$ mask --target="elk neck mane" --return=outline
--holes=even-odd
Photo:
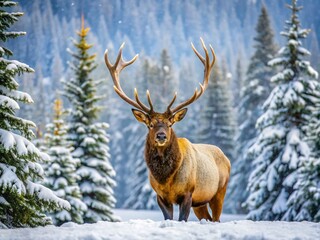
[[[149,138],[149,134],[147,135],[145,153],[145,159],[148,167],[151,173],[158,183],[162,184],[166,182],[175,172],[181,164],[181,153],[179,147],[178,140],[173,130],[172,131],[170,141],[166,147],[159,147],[155,146],[154,142]]]

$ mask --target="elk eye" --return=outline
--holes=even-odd
[[[149,128],[153,128],[154,126],[153,122],[152,124],[151,122],[149,125]]]

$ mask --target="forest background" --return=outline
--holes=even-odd
[[[39,0],[29,1],[20,0],[18,9],[25,13],[19,22],[13,26],[13,30],[22,30],[27,32],[27,36],[8,42],[10,48],[15,50],[15,56],[35,69],[35,74],[25,74],[21,76],[21,90],[29,93],[34,99],[35,104],[22,106],[18,114],[24,118],[33,120],[36,124],[38,137],[43,136],[46,124],[53,120],[53,103],[62,88],[61,81],[70,79],[73,73],[66,63],[72,59],[67,49],[73,49],[73,40],[81,25],[81,14],[84,15],[86,27],[92,28],[87,41],[93,45],[91,52],[97,54],[96,62],[98,66],[91,76],[95,79],[104,79],[103,87],[99,91],[108,95],[102,100],[103,110],[99,120],[110,124],[109,132],[111,161],[117,173],[115,195],[118,207],[157,209],[153,193],[148,183],[146,167],[143,161],[143,147],[147,129],[135,121],[128,106],[114,94],[110,77],[104,63],[103,56],[105,49],[109,49],[112,59],[114,59],[122,42],[126,43],[124,55],[127,60],[139,52],[139,60],[124,72],[122,78],[126,80],[123,84],[125,91],[132,96],[134,86],[138,89],[141,96],[148,88],[158,107],[161,111],[170,100],[174,91],[178,91],[178,98],[182,100],[190,96],[202,78],[202,66],[191,50],[190,41],[200,50],[199,37],[214,47],[217,57],[217,65],[221,68],[223,79],[227,81],[232,120],[228,122],[231,134],[229,138],[235,140],[239,132],[237,125],[239,92],[254,48],[255,28],[263,3],[267,8],[276,44],[280,46],[286,41],[280,36],[285,20],[289,19],[290,13],[285,7],[286,1],[237,0],[233,1],[216,0],[198,1],[153,1],[117,1],[95,0],[89,1]],[[320,17],[317,13],[320,2],[315,0],[301,1],[304,8],[299,17],[304,28],[313,29],[303,44],[312,54],[309,60],[316,70],[320,71],[320,52],[319,48],[320,26]],[[198,103],[191,106],[185,120],[176,126],[178,136],[188,137],[192,142],[199,142],[204,139],[200,126],[205,100],[203,97]],[[236,147],[226,153],[233,162],[237,156]],[[219,138],[212,142],[219,146]],[[233,141],[234,145],[240,144]]]

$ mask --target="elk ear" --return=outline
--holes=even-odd
[[[149,120],[149,116],[143,112],[139,110],[135,109],[132,109],[133,114],[138,121],[144,123],[148,125],[150,121]]]
[[[176,122],[178,122],[182,120],[185,116],[187,112],[187,108],[183,108],[185,109],[182,109],[175,113],[170,119],[171,123],[174,124]]]

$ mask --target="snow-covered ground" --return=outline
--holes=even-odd
[[[20,229],[0,230],[0,240],[38,240],[42,239],[51,240],[63,240],[61,239],[76,240],[80,239],[87,240],[104,240],[108,239],[112,240],[123,239],[127,240],[136,239],[157,239],[161,240],[180,239],[200,239],[204,240],[225,239],[248,239],[252,240],[261,239],[267,239],[286,240],[290,239],[299,240],[309,239],[311,240],[320,239],[320,223],[302,222],[269,222],[265,221],[257,222],[243,220],[243,216],[231,215],[223,215],[221,219],[221,223],[212,223],[204,221],[198,222],[192,213],[188,222],[166,221],[162,220],[162,215],[160,211],[146,211],[116,210],[115,212],[122,220],[122,222],[113,223],[107,222],[99,222],[95,224],[89,224],[79,225],[72,223],[67,223],[60,227],[49,226],[30,229]]]

